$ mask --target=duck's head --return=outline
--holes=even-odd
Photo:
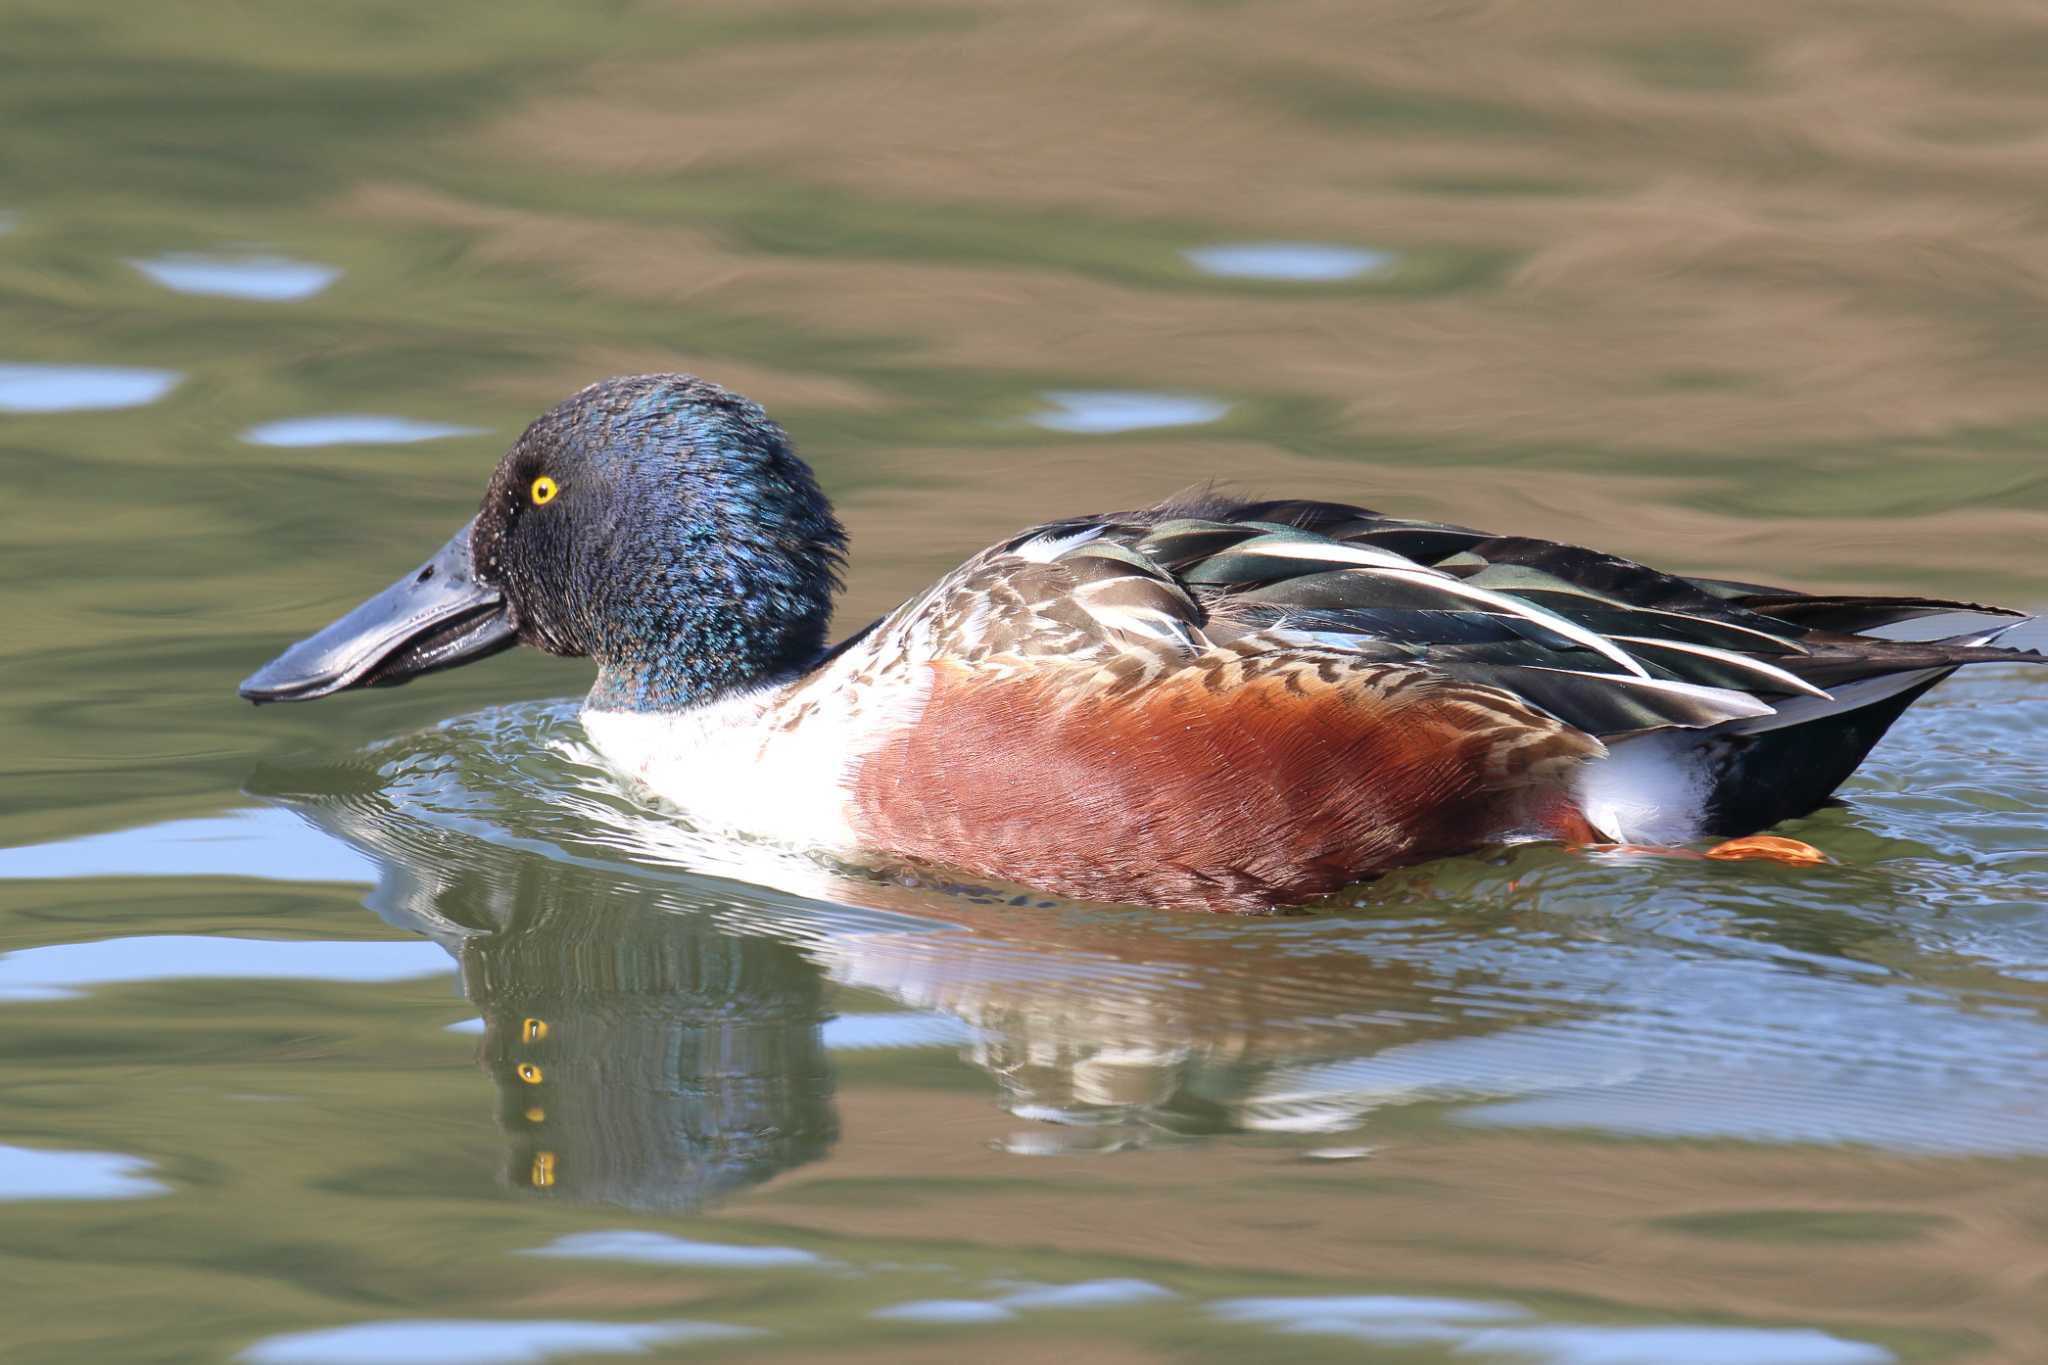
[[[534,422],[499,461],[477,515],[427,562],[322,631],[294,645],[239,685],[241,695],[254,702],[308,700],[359,687],[392,685],[525,643],[559,655],[592,657],[600,667],[593,703],[615,709],[673,709],[801,669],[821,656],[846,538],[808,467],[794,454],[783,431],[754,403],[692,376],[668,374],[607,379],[578,393]]]

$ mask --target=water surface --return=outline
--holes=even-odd
[[[2030,13],[1183,5],[557,6],[539,3],[196,9],[31,0],[0,19],[3,575],[14,588],[0,656],[0,1235],[5,1360],[1339,1360],[1828,1365],[2048,1359],[2048,762],[2039,674],[1982,668],[1917,706],[1833,806],[1787,830],[1831,856],[1818,869],[1514,851],[1401,872],[1300,917],[1211,920],[777,854],[696,834],[604,771],[575,721],[585,667],[522,652],[396,690],[252,712],[232,689],[262,659],[411,567],[472,513],[491,462],[534,414],[607,372],[694,369],[766,403],[818,468],[855,538],[844,622],[865,621],[981,545],[1037,520],[1141,503],[1207,480],[1592,542],[1680,569],[1768,582],[2048,605],[2048,404],[2039,377],[2048,245],[2036,222],[2044,30]]]

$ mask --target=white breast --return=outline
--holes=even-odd
[[[699,827],[735,830],[799,847],[847,849],[859,844],[848,822],[849,788],[860,759],[917,717],[930,683],[925,669],[878,680],[855,659],[843,657],[822,673],[676,713],[645,713],[586,709],[580,717],[589,739],[606,761],[680,807]]]

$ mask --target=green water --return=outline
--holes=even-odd
[[[0,662],[0,1354],[12,1361],[499,1361],[593,1358],[1543,1361],[1818,1365],[2048,1358],[2048,766],[2039,671],[1979,669],[1916,706],[1832,807],[1788,830],[1831,855],[1825,868],[1586,857],[1540,848],[1406,871],[1310,916],[1246,922],[1057,903],[1010,888],[919,885],[700,838],[635,800],[586,751],[574,713],[587,668],[523,652],[393,691],[252,712],[232,688],[253,666],[419,561],[467,517],[496,454],[546,405],[604,373],[690,368],[761,399],[817,467],[855,535],[846,621],[866,620],[985,542],[1036,520],[1149,500],[1206,478],[1576,539],[1727,577],[2048,605],[2047,244],[2037,198],[2048,32],[2026,11],[1249,5],[112,4],[26,0],[0,15],[0,572],[11,588]]]

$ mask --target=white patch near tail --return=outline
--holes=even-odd
[[[1680,844],[1699,836],[1712,786],[1702,741],[1704,731],[1665,728],[1610,742],[1608,755],[1585,764],[1578,777],[1578,803],[1585,818],[1601,834],[1614,842],[1665,845]]]

